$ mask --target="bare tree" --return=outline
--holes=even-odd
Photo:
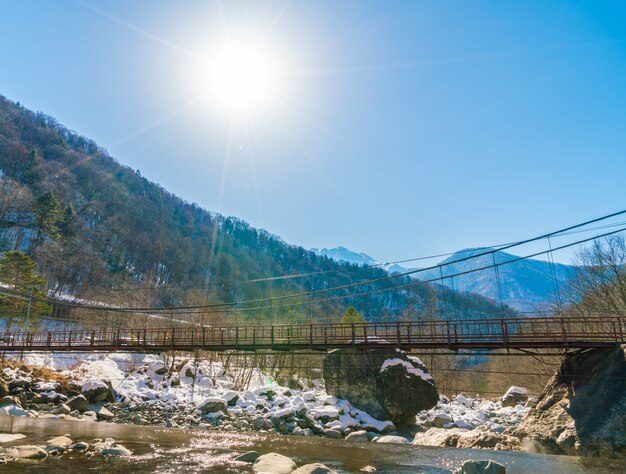
[[[600,240],[596,240],[591,246],[580,251],[577,256],[578,264],[578,270],[570,285],[568,297],[572,306],[573,313],[577,313],[587,316],[597,316],[608,312],[619,313],[626,312],[626,243],[623,236],[613,236]]]

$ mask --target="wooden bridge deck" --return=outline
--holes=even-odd
[[[387,346],[405,349],[527,349],[550,348],[562,349],[604,347],[626,342],[626,317],[578,318],[513,318],[435,321],[393,322],[377,322],[346,324],[252,325],[241,326],[158,329],[88,330],[48,332],[0,332],[0,351],[24,351],[83,352],[102,351],[147,352],[209,350],[215,351],[236,350],[270,350],[285,351],[309,349],[324,351],[340,348],[357,347],[362,348]]]

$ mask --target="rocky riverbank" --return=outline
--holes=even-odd
[[[0,375],[0,414],[73,420],[112,422],[234,432],[252,431],[297,436],[316,436],[353,441],[372,441],[384,443],[411,443],[441,446],[466,446],[496,449],[520,449],[520,444],[509,435],[528,413],[525,396],[520,396],[519,402],[510,402],[510,394],[503,400],[487,400],[460,395],[452,399],[442,396],[434,408],[419,413],[416,424],[400,431],[390,420],[378,420],[344,400],[328,395],[320,386],[312,385],[308,389],[297,390],[277,385],[273,379],[255,369],[250,376],[248,390],[236,390],[233,375],[220,363],[179,359],[166,362],[162,357],[155,355],[110,354],[106,355],[48,355],[30,354],[5,366]],[[470,432],[473,441],[464,441]]]

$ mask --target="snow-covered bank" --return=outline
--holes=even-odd
[[[222,363],[180,358],[167,360],[158,355],[113,353],[108,354],[25,354],[22,358],[23,367],[5,367],[2,376],[6,383],[6,394],[0,394],[0,414],[54,417],[92,421],[96,420],[173,427],[231,431],[254,431],[302,436],[321,436],[354,440],[372,440],[382,435],[397,434],[391,421],[377,420],[343,400],[330,396],[319,386],[313,384],[308,388],[297,390],[278,385],[274,379],[253,368],[247,369],[245,389],[237,388],[235,382],[243,369],[228,369]],[[436,407],[418,414],[416,432],[426,432],[482,429],[496,436],[520,423],[528,410],[524,405],[505,407],[501,401],[474,399],[461,395],[451,400],[443,396]],[[28,367],[44,367],[67,379],[66,384],[29,373]],[[430,440],[421,433],[415,438],[428,445]],[[393,437],[383,436],[380,442],[393,442]]]

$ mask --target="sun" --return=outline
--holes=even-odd
[[[223,43],[214,48],[202,67],[201,80],[205,89],[206,95],[213,105],[233,115],[241,117],[250,117],[267,111],[275,105],[283,86],[283,68],[275,53],[265,44],[251,40],[230,40]]]

